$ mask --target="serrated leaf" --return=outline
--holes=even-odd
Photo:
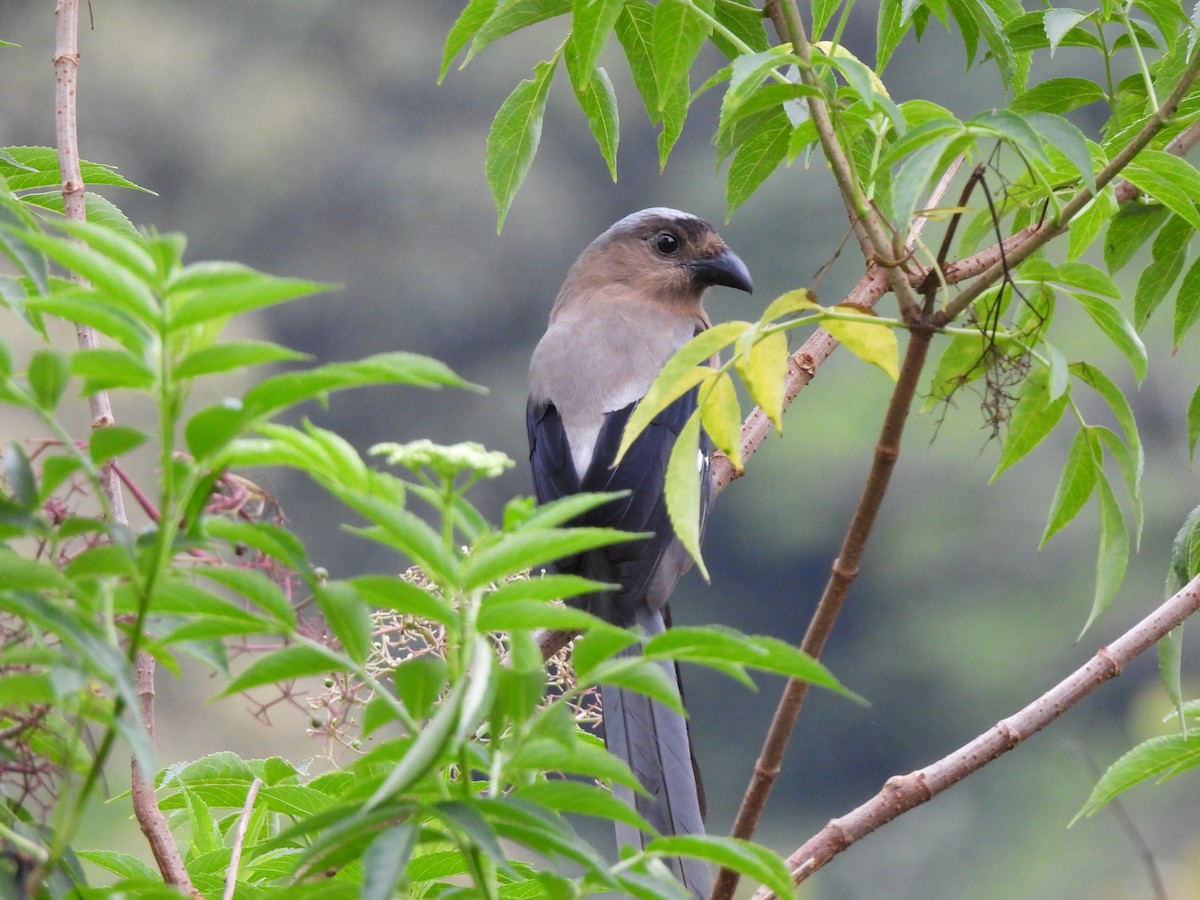
[[[84,195],[85,213],[89,224],[100,226],[117,233],[128,239],[141,242],[143,238],[132,223],[118,207],[106,198],[87,190]],[[61,191],[51,191],[43,193],[25,194],[20,199],[25,204],[61,214],[65,212],[65,202]]]
[[[52,315],[94,328],[137,354],[145,351],[152,341],[151,333],[145,325],[123,310],[104,302],[103,297],[96,291],[84,288],[71,288],[56,291],[45,296],[29,298],[25,303],[27,309]]]
[[[588,0],[588,2],[574,3],[571,34],[567,47],[566,60],[568,71],[574,84],[579,85],[586,83],[591,78],[604,44],[622,12],[625,0]]]
[[[510,575],[587,550],[630,541],[646,536],[607,528],[563,528],[559,529],[525,529],[502,537],[499,541],[484,548],[468,559],[463,576],[463,586],[468,590],[500,581]]]
[[[1005,470],[1032,451],[1053,429],[1060,419],[1066,407],[1069,397],[1069,391],[1054,401],[1048,401],[1049,371],[1041,367],[1033,371],[1020,388],[1016,402],[1010,414],[1008,432],[1001,451],[1000,459],[991,479],[993,481]]]
[[[1045,112],[1030,112],[1024,117],[1045,144],[1063,154],[1080,175],[1085,186],[1095,192],[1095,180],[1091,154],[1086,137],[1080,129],[1062,116]]]
[[[784,381],[787,375],[789,354],[787,335],[783,332],[776,332],[763,336],[752,345],[748,352],[738,356],[736,362],[737,370],[750,393],[752,399],[764,412],[777,430],[782,431],[782,418],[784,394]]]
[[[522,81],[503,103],[494,119],[488,135],[485,171],[498,211],[497,232],[501,230],[515,194],[527,175],[540,142],[542,125],[549,88],[558,60],[557,54],[550,60],[535,65],[533,78]]]
[[[383,831],[369,844],[362,858],[363,881],[360,895],[363,900],[391,900],[401,879],[404,874],[417,843],[420,831],[413,823],[404,823]]]
[[[932,178],[937,174],[943,154],[956,134],[944,134],[929,143],[922,146],[904,161],[896,174],[893,189],[894,225],[903,232],[906,230],[927,191]]]
[[[1174,312],[1173,337],[1173,352],[1178,351],[1184,338],[1200,316],[1200,258],[1197,258],[1189,268],[1183,279],[1176,297]]]
[[[127,426],[111,425],[93,431],[89,443],[88,451],[94,463],[100,465],[113,458],[126,454],[147,440],[147,434]]]
[[[188,266],[169,288],[167,300],[170,311],[166,328],[173,331],[210,321],[250,312],[331,289],[335,286],[299,279],[274,277],[237,264],[225,263],[206,263]]]
[[[485,47],[494,41],[541,21],[570,12],[572,5],[571,0],[501,0],[499,5],[475,35],[463,64],[465,66]]]
[[[347,667],[346,659],[322,647],[304,645],[283,648],[258,658],[232,680],[219,696],[226,696],[266,684],[274,684],[300,678],[344,671]]]
[[[619,141],[619,119],[615,90],[607,73],[603,68],[597,68],[582,88],[576,88],[577,100],[587,119],[593,136],[607,165],[613,182],[617,181],[617,166],[616,157]]]
[[[1124,355],[1130,364],[1136,378],[1140,382],[1144,379],[1148,364],[1148,358],[1145,346],[1134,327],[1111,301],[1106,298],[1094,294],[1072,291],[1072,293],[1095,323]]]
[[[1182,623],[1157,642],[1157,651],[1160,679],[1180,721],[1182,736],[1186,738],[1188,734],[1188,719],[1184,712],[1184,702],[1182,690],[1182,662],[1184,627]]]
[[[1198,386],[1189,403],[1186,414],[1187,428],[1187,440],[1189,452],[1189,462],[1194,460],[1197,443],[1200,439],[1200,386]]]
[[[717,866],[733,869],[757,880],[779,897],[789,897],[794,895],[795,889],[790,872],[785,862],[773,851],[754,843],[730,837],[718,837],[714,835],[673,835],[657,837],[646,846],[646,851],[664,856],[690,856],[706,860]]]
[[[665,495],[667,508],[673,527],[683,546],[696,563],[697,568],[706,581],[709,577],[700,552],[700,480],[697,468],[700,431],[700,416],[698,410],[690,418],[677,437],[669,458],[665,480]]]
[[[1108,185],[1097,196],[1093,197],[1071,221],[1069,227],[1068,249],[1067,258],[1072,261],[1092,247],[1099,233],[1118,213],[1119,209],[1112,186]]]
[[[1014,99],[1010,107],[1014,112],[1023,113],[1041,112],[1061,114],[1084,105],[1103,100],[1105,96],[1101,87],[1092,80],[1074,77],[1063,77],[1050,79],[1033,87]]]
[[[1105,263],[1110,273],[1114,274],[1126,265],[1150,236],[1172,215],[1166,207],[1156,205],[1148,206],[1141,204],[1125,204],[1111,222],[1106,235],[1104,246]]]
[[[1200,196],[1200,174],[1187,160],[1163,151],[1147,149],[1138,154],[1122,171],[1122,177],[1152,196],[1188,222],[1195,228],[1200,229],[1200,214],[1195,207],[1195,198]]]
[[[1076,516],[1090,497],[1095,487],[1099,465],[1099,449],[1097,441],[1088,428],[1081,428],[1072,444],[1051,505],[1048,521],[1039,544],[1039,549],[1043,548],[1049,539]]]
[[[67,270],[85,279],[109,300],[140,321],[153,327],[157,325],[160,315],[158,299],[142,277],[97,249],[71,240],[34,232],[24,232],[18,237],[39,250]]]
[[[701,403],[700,410],[702,426],[718,449],[726,453],[736,470],[742,471],[741,445],[741,411],[732,377],[725,373],[719,373],[711,380],[701,392]]]
[[[368,812],[406,789],[423,776],[437,761],[449,745],[454,726],[458,718],[459,707],[468,684],[467,679],[458,683],[447,696],[433,717],[420,732],[400,760],[363,806],[363,811]]]
[[[626,56],[633,84],[641,97],[651,124],[656,124],[663,118],[659,112],[657,81],[654,69],[652,50],[655,7],[646,0],[628,0],[616,22],[615,30]]]
[[[666,99],[681,81],[685,81],[692,64],[706,40],[711,26],[683,0],[660,0],[655,9],[652,39],[652,53],[659,98],[659,111],[666,112]],[[692,0],[698,9],[711,16],[715,0]]]
[[[261,341],[233,341],[204,348],[186,356],[175,369],[175,376],[179,378],[191,378],[278,362],[308,360],[311,356],[271,342]]]
[[[908,29],[908,19],[902,15],[901,0],[885,0],[880,5],[876,26],[876,61],[875,70],[882,74],[895,49],[901,41]]]
[[[785,111],[777,109],[755,124],[754,129],[738,148],[730,165],[726,181],[726,199],[727,217],[733,214],[782,163],[787,153],[793,129]]]
[[[1152,260],[1139,277],[1135,294],[1134,309],[1134,323],[1137,328],[1144,328],[1150,317],[1171,290],[1183,269],[1193,231],[1192,225],[1178,216],[1172,216],[1155,238],[1151,249]]]
[[[4,148],[6,156],[14,165],[12,169],[0,164],[0,175],[4,176],[11,191],[21,191],[49,187],[61,187],[61,177],[56,149],[52,147],[23,146]],[[138,190],[153,195],[154,192],[133,183],[117,173],[114,167],[81,160],[80,167],[83,182],[90,185],[109,185]]]
[[[1101,470],[1097,482],[1098,494],[1100,501],[1100,532],[1094,597],[1091,610],[1080,635],[1085,634],[1095,620],[1107,609],[1120,587],[1127,567],[1130,550],[1130,543],[1124,518],[1107,478]]]
[[[438,80],[439,84],[443,81],[454,59],[474,37],[486,21],[490,19],[496,8],[499,0],[471,0],[457,19],[448,34],[444,45]]]
[[[1043,19],[1043,25],[1052,56],[1066,35],[1083,21],[1088,18],[1089,14],[1077,10],[1065,8],[1056,8],[1047,10]]]
[[[53,412],[67,385],[69,378],[68,359],[64,354],[53,350],[39,350],[32,358],[29,365],[27,376],[36,401],[43,410]]]
[[[1072,824],[1085,816],[1090,816],[1123,792],[1140,783],[1153,778],[1169,778],[1200,765],[1200,733],[1193,733],[1186,736],[1175,734],[1155,737],[1141,743],[1114,762],[1102,775],[1085,804],[1072,820]]]
[[[823,327],[859,358],[881,369],[894,381],[899,378],[899,356],[898,341],[894,329],[887,325],[868,322],[829,318],[822,321]],[[873,316],[873,313],[858,306],[838,305],[833,309],[862,316]]]

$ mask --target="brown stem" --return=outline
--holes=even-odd
[[[815,659],[820,657],[858,571],[862,557],[900,452],[901,438],[935,330],[923,324],[912,328],[906,354],[886,415],[864,490],[831,570],[830,578],[800,646],[803,651]],[[753,835],[781,766],[784,753],[808,692],[809,682],[789,678],[780,700],[731,831],[733,837],[749,840]],[[732,897],[740,877],[733,869],[722,868],[710,896],[715,900],[727,900]]]
[[[1088,662],[1037,699],[949,755],[916,772],[890,778],[876,795],[853,811],[831,822],[787,858],[794,880],[798,884],[858,840],[907,811],[921,805],[1015,747],[1057,719],[1108,680],[1119,675],[1131,661],[1157,644],[1164,636],[1200,609],[1200,575],[1176,594],[1109,645],[1100,648]],[[776,896],[762,888],[753,897],[760,900]]]
[[[56,0],[55,97],[56,138],[65,214],[69,221],[86,222],[85,187],[81,171],[77,124],[77,78],[79,61],[78,36],[79,0]],[[165,883],[178,886],[193,896],[200,896],[191,883],[172,833],[156,801],[151,777],[142,772],[135,759],[132,764],[132,794],[135,816],[150,845]],[[154,736],[154,658],[143,651],[136,653],[135,667],[144,722],[151,744]],[[101,484],[115,523],[128,524],[121,483],[114,465],[110,464],[101,469]],[[107,391],[99,391],[88,397],[93,430],[114,424],[115,418]],[[100,345],[96,329],[76,324],[77,343],[81,349],[95,349]]]

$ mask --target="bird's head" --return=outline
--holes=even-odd
[[[752,278],[746,265],[725,243],[713,227],[703,219],[674,209],[658,207],[636,212],[618,221],[589,245],[574,266],[568,280],[585,293],[600,292],[619,284],[635,295],[656,303],[685,308],[698,306],[707,287],[719,284],[752,293]]]

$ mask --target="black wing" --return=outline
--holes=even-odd
[[[623,431],[636,403],[607,415],[597,438],[591,461],[581,480],[576,473],[562,421],[554,404],[528,404],[527,419],[535,493],[540,503],[580,491],[630,491],[628,497],[605,504],[581,516],[575,524],[653,533],[653,538],[621,544],[558,561],[556,570],[621,584],[622,589],[613,596],[592,598],[592,611],[625,627],[634,623],[636,610],[646,599],[654,577],[676,541],[668,516],[663,492],[667,465],[676,438],[696,408],[697,389],[693,389],[668,406],[637,438],[617,467],[612,466]],[[697,477],[701,479],[701,529],[706,518],[712,495],[708,464],[712,444],[702,432]],[[685,552],[671,552],[666,563],[676,570],[666,574],[671,584],[689,565]]]

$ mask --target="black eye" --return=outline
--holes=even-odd
[[[669,232],[661,232],[653,238],[654,245],[658,252],[665,256],[670,256],[676,253],[680,245],[679,239],[673,234]]]

